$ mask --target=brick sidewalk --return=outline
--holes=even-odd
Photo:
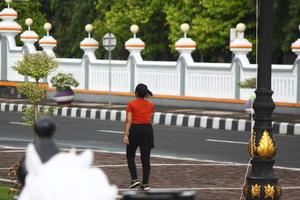
[[[241,193],[241,188],[243,185],[244,175],[246,171],[246,166],[236,165],[226,165],[215,163],[210,163],[198,161],[191,161],[171,159],[161,158],[152,158],[151,178],[150,182],[153,189],[158,188],[187,188],[194,189],[197,193],[196,200],[238,200]],[[95,156],[94,165],[102,168],[108,176],[111,183],[115,185],[120,189],[125,189],[129,181],[129,174],[126,163],[125,155],[121,154],[115,154],[95,152]],[[295,171],[280,169],[275,169],[275,173],[279,178],[279,184],[283,187],[300,187],[300,171]],[[7,168],[16,163],[24,153],[18,152],[5,152],[8,150],[0,150],[0,178],[8,178],[7,173],[8,170],[2,168]],[[283,189],[283,194],[281,199],[296,200],[300,200],[300,189]],[[141,178],[141,168],[140,165],[138,167],[138,173]],[[140,164],[138,156],[136,164]],[[0,183],[2,185],[8,183]]]

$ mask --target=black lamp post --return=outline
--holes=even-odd
[[[281,193],[281,188],[277,185],[278,179],[273,173],[273,167],[275,160],[272,158],[275,156],[277,149],[272,133],[272,120],[271,116],[274,109],[275,105],[272,99],[271,80],[272,49],[272,20],[273,0],[259,0],[258,43],[258,60],[257,81],[256,98],[253,105],[255,112],[255,122],[253,132],[249,144],[249,152],[252,157],[251,163],[252,165],[251,171],[247,178],[247,182],[243,189],[244,195],[247,200],[256,200],[260,199],[269,200],[276,200],[280,199]]]

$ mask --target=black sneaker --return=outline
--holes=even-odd
[[[149,191],[151,189],[149,185],[150,184],[145,184],[141,185],[140,189],[143,191]]]
[[[133,179],[128,187],[130,189],[134,188],[140,185],[140,183],[138,179],[135,179],[134,181]]]

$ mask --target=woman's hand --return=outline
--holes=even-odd
[[[128,135],[124,135],[124,139],[123,140],[125,144],[129,145],[129,142]]]

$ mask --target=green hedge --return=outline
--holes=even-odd
[[[12,196],[13,195],[9,194],[9,189],[5,187],[0,187],[0,200],[12,200]]]

